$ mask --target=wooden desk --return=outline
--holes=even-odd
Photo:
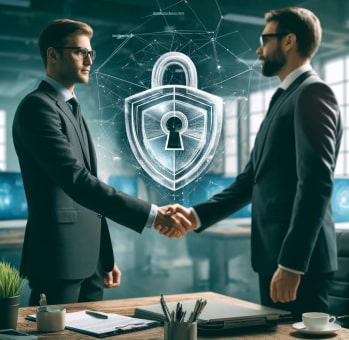
[[[15,247],[21,249],[23,245],[24,234],[25,230],[21,228],[1,229],[0,227],[0,248],[11,248]]]
[[[3,261],[9,262],[18,269],[20,265],[20,260],[22,251],[24,235],[24,228],[16,227],[11,228],[8,224],[8,228],[5,227],[4,221],[0,221],[0,259]]]
[[[109,300],[98,302],[81,303],[65,305],[67,312],[72,312],[86,309],[132,316],[134,315],[134,311],[137,306],[159,303],[159,296],[149,297],[114,300]],[[225,339],[262,340],[268,340],[305,339],[306,337],[294,330],[290,324],[280,324],[274,329],[264,329],[240,331],[233,330],[226,334],[222,335],[212,336],[199,335],[198,340],[209,339],[221,340]],[[27,315],[35,313],[35,307],[20,308],[17,329],[18,331],[22,331],[37,335],[39,339],[57,339],[59,340],[64,339],[75,340],[94,339],[92,337],[79,333],[66,330],[54,333],[38,333],[36,330],[36,323],[25,319]],[[260,309],[264,307],[249,302],[210,292],[204,292],[200,293],[196,293],[172,295],[165,296],[167,302],[176,302],[191,299],[203,298],[204,299],[215,299]],[[163,340],[163,326],[150,329],[106,338],[106,339],[125,340],[133,340],[137,339],[148,340]],[[349,329],[342,329],[336,333],[331,339],[342,340],[349,339]]]

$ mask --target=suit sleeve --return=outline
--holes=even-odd
[[[146,223],[151,207],[149,203],[116,190],[106,184],[90,173],[79,156],[72,140],[76,137],[67,119],[63,119],[58,107],[53,106],[51,102],[38,96],[33,95],[26,98],[21,104],[17,113],[13,131],[15,143],[21,143],[21,147],[26,149],[26,153],[49,178],[66,192],[70,197],[78,203],[138,232],[142,231]]]
[[[339,112],[334,95],[329,87],[323,83],[314,83],[304,89],[298,99],[294,116],[294,121],[296,156],[297,188],[289,228],[280,250],[278,263],[286,267],[305,272],[308,270],[312,254],[320,233],[325,233],[323,226],[327,218],[332,218],[325,216],[330,204],[333,184],[333,179],[338,147],[338,126]]]
[[[198,204],[193,207],[198,215],[202,224],[200,228],[196,231],[200,232],[212,225],[226,218],[251,202],[253,183],[253,168],[251,159],[252,155],[250,160],[245,167],[244,171],[238,175],[235,181],[228,187],[208,200]]]

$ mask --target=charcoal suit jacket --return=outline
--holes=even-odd
[[[25,97],[17,109],[13,123],[13,141],[19,160],[28,206],[28,217],[22,254],[21,273],[27,277],[42,277],[54,279],[79,279],[88,277],[95,272],[99,257],[105,271],[112,270],[114,262],[113,250],[106,219],[107,217],[140,233],[145,225],[152,206],[148,203],[120,192],[100,181],[97,177],[96,157],[91,137],[87,129],[88,142],[84,142],[80,128],[67,104],[47,82],[43,81],[36,90]]]
[[[307,71],[299,76],[284,92],[267,114],[259,130],[248,162],[243,171],[230,186],[207,201],[194,207],[202,223],[199,232],[236,211],[248,203],[252,203],[251,249],[253,269],[261,274],[269,275],[273,273],[279,264],[289,268],[303,272],[325,273],[337,270],[335,231],[331,207],[331,199],[334,171],[342,134],[342,124],[337,102],[331,89],[312,71]]]

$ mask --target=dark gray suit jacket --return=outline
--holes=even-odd
[[[96,156],[90,135],[87,130],[89,142],[88,151],[83,141],[80,129],[67,104],[47,82],[43,81],[38,88],[23,99],[16,112],[13,124],[13,140],[19,160],[28,206],[29,215],[26,228],[21,265],[21,273],[28,277],[42,277],[54,279],[79,279],[89,277],[96,269],[99,256],[105,271],[110,271],[114,263],[113,251],[105,216],[138,232],[142,232],[150,211],[150,204],[117,191],[97,178]]]
[[[281,96],[266,116],[256,137],[255,144],[246,167],[233,184],[209,200],[194,207],[203,224],[199,232],[241,208],[248,203],[252,202],[252,231],[251,240],[252,264],[255,271],[264,274],[273,274],[278,264],[304,272],[329,272],[337,270],[335,231],[332,218],[331,201],[334,171],[342,134],[342,124],[337,102],[332,91],[312,70],[299,76]]]

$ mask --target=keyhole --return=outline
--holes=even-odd
[[[161,122],[161,127],[163,131],[167,136],[166,144],[165,146],[165,150],[184,150],[182,139],[182,135],[187,129],[188,125],[188,121],[186,116],[182,112],[178,111],[170,111],[163,115]]]
[[[182,121],[177,117],[170,117],[166,123],[166,126],[169,132],[168,140],[167,141],[166,149],[183,150],[183,147],[182,142],[179,131],[180,132],[182,128]]]

